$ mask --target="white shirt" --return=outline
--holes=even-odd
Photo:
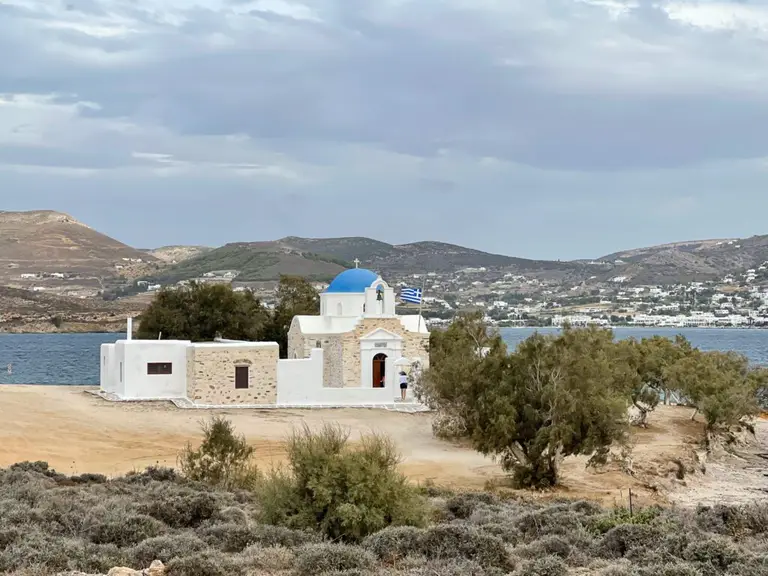
[[[400,374],[400,376],[399,380],[400,384],[407,384],[408,379],[406,374]]]

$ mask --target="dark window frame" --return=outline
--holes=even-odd
[[[173,363],[169,362],[147,362],[147,375],[173,375]]]
[[[239,389],[242,390],[250,388],[249,384],[250,376],[250,367],[247,365],[240,366],[235,366],[235,389]],[[242,374],[244,374],[244,383],[242,378],[243,378]]]

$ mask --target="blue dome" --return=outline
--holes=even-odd
[[[335,277],[326,290],[329,293],[364,293],[366,288],[370,287],[377,279],[378,275],[370,270],[359,268],[354,268],[346,270]]]

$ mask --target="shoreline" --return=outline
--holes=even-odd
[[[113,327],[102,329],[66,330],[59,329],[45,330],[25,330],[7,329],[0,324],[0,336],[9,335],[77,335],[100,334],[125,334],[125,327]],[[723,330],[730,331],[734,330],[747,331],[768,330],[768,326],[645,326],[623,325],[608,325],[601,327],[613,329],[653,330],[660,331],[701,330]],[[493,328],[509,330],[561,330],[563,326],[497,326]],[[582,328],[585,326],[575,326],[572,328]]]

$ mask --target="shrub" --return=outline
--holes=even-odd
[[[462,558],[475,561],[485,568],[494,567],[510,570],[515,567],[504,543],[500,538],[484,533],[473,526],[457,524],[435,525],[425,530],[416,543],[416,548],[425,556],[430,559],[445,558]]]
[[[157,519],[174,528],[194,528],[213,517],[218,508],[216,497],[212,494],[188,487],[184,488],[178,488],[172,492],[152,493],[148,495],[148,501],[141,503],[139,507],[141,511]]]
[[[709,564],[723,571],[739,559],[740,555],[738,551],[728,540],[712,538],[693,542],[687,546],[683,553],[683,558],[686,560],[696,562],[703,564]]]
[[[445,505],[446,510],[456,518],[461,519],[467,519],[479,505],[490,505],[497,501],[493,495],[488,493],[463,493],[455,496],[449,499]]]
[[[150,482],[179,482],[181,479],[174,468],[151,466],[140,472],[130,472],[117,481],[125,483],[137,483],[146,484]]]
[[[281,546],[277,546],[263,547],[257,544],[246,549],[243,553],[242,558],[244,563],[247,567],[262,570],[269,572],[290,570],[294,568],[296,564],[296,553],[292,549]]]
[[[538,557],[551,555],[566,559],[571,555],[571,546],[566,539],[561,536],[550,535],[535,541],[529,545],[522,551],[525,556],[532,557]]]
[[[371,553],[361,547],[336,543],[325,543],[321,544],[313,544],[303,547],[298,551],[296,564],[298,573],[307,576],[317,575],[327,572],[360,569],[368,569],[374,567],[375,561]]]
[[[566,505],[552,505],[548,507],[526,513],[520,516],[516,524],[524,540],[531,541],[549,535],[566,535],[581,531],[583,527],[581,516],[572,510]]]
[[[609,513],[600,515],[593,517],[589,523],[589,528],[594,532],[598,534],[603,534],[617,526],[630,524],[635,525],[645,525],[650,524],[655,521],[661,512],[661,509],[656,507],[645,507],[631,514],[628,508],[618,508]]]
[[[155,560],[159,560],[166,564],[174,559],[190,556],[205,549],[208,545],[192,533],[179,533],[181,534],[165,535],[146,539],[136,545],[125,554],[130,560],[130,564],[139,567],[147,567]]]
[[[329,538],[354,542],[389,525],[424,525],[426,518],[426,504],[397,469],[399,458],[390,439],[377,435],[367,435],[362,438],[359,447],[353,448],[348,445],[348,434],[337,426],[326,425],[321,431],[314,433],[305,426],[302,432],[294,432],[288,443],[288,470],[274,470],[262,484],[259,491],[260,517],[266,523],[304,529],[317,529]]]
[[[320,538],[316,533],[299,530],[295,530],[280,526],[266,525],[256,525],[251,528],[252,542],[265,547],[281,546],[291,548],[310,543],[315,543],[320,542]]]
[[[411,553],[414,549],[418,550],[423,533],[422,529],[406,526],[398,526],[396,527],[389,527],[367,537],[363,542],[363,546],[381,560],[387,563],[392,563],[405,557]]]
[[[89,525],[86,530],[87,537],[95,544],[114,544],[119,547],[127,547],[138,543],[146,539],[157,536],[164,532],[165,528],[163,524],[150,516],[138,514],[127,514],[123,516],[117,516],[103,520],[98,520]]]
[[[655,548],[654,544],[659,544],[659,533],[650,526],[642,525],[623,524],[611,528],[602,538],[597,546],[597,553],[602,556],[608,558],[620,558],[625,556],[635,549],[640,548]]]
[[[205,551],[188,556],[175,558],[168,563],[166,567],[166,576],[239,576],[245,572],[243,565],[234,557],[217,552],[211,551]]]
[[[556,556],[544,556],[531,561],[525,562],[516,573],[516,576],[566,576],[568,570],[566,565],[562,559]]]
[[[228,490],[238,488],[254,488],[258,479],[258,470],[251,462],[254,449],[248,445],[244,436],[236,436],[231,422],[223,417],[218,416],[201,424],[204,438],[199,448],[193,449],[189,444],[178,458],[182,472],[188,479]]]
[[[243,551],[248,546],[254,542],[251,530],[248,526],[239,524],[220,524],[208,527],[201,531],[200,535],[203,540],[213,547],[223,552],[231,553]]]
[[[500,576],[504,573],[492,569],[488,571],[476,562],[459,558],[453,558],[444,560],[432,560],[410,568],[406,571],[396,573],[411,576]]]

